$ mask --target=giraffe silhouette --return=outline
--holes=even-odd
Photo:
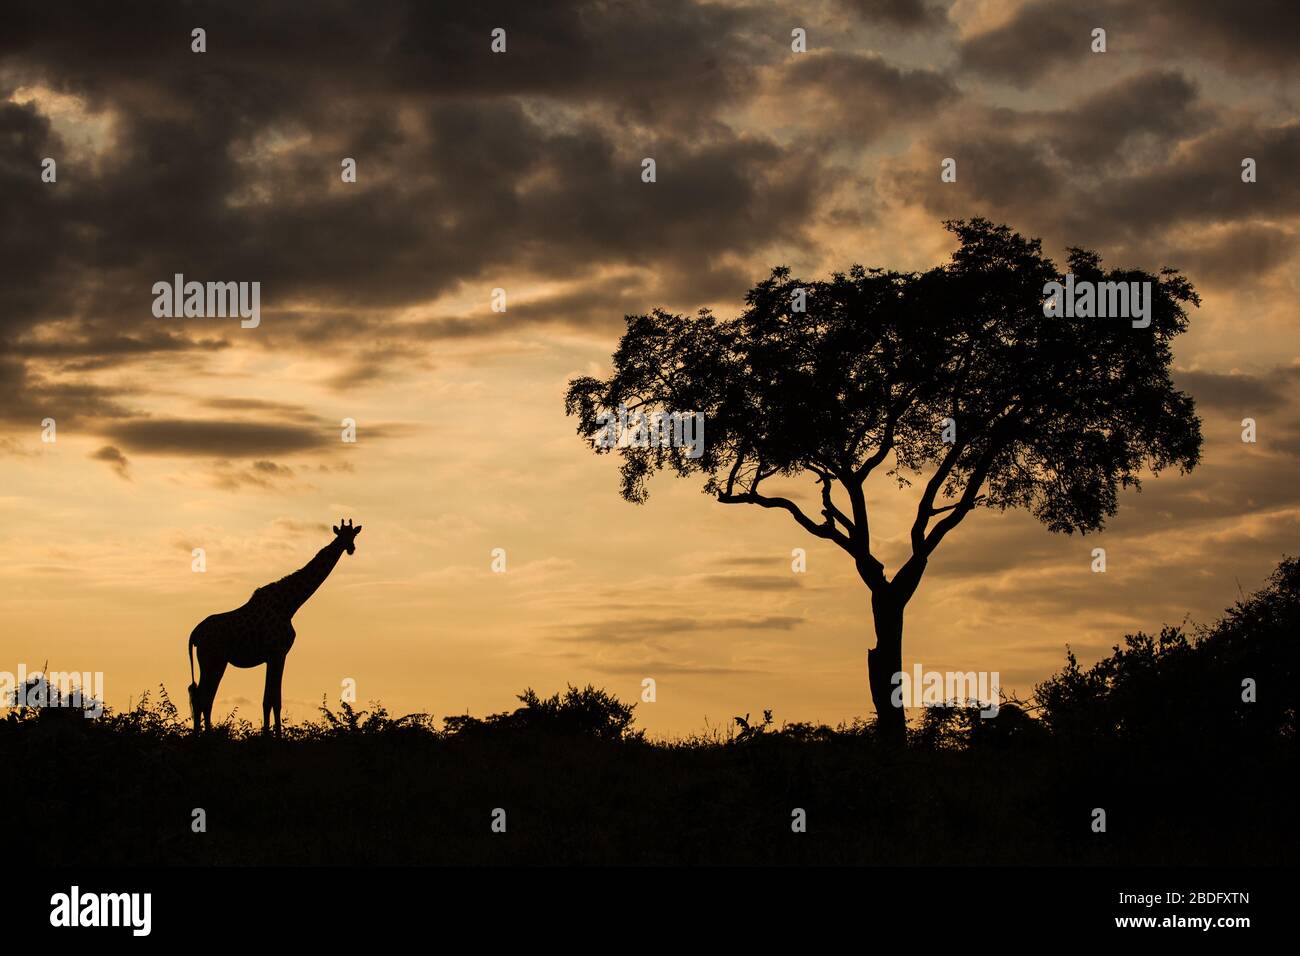
[[[270,731],[270,715],[273,709],[276,736],[281,734],[281,686],[285,659],[296,637],[291,621],[295,613],[317,590],[335,567],[344,551],[350,555],[355,552],[354,540],[363,527],[353,527],[351,519],[333,528],[335,538],[302,568],[279,580],[255,590],[249,600],[241,608],[207,617],[193,630],[188,641],[192,681],[189,692],[195,732],[204,726],[211,731],[211,713],[218,686],[228,664],[244,669],[267,664],[263,703],[264,733]],[[200,678],[195,682],[194,659],[197,650]]]

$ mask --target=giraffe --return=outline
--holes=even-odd
[[[349,520],[332,529],[336,537],[302,568],[279,580],[255,590],[249,600],[241,608],[207,617],[192,631],[188,642],[192,681],[189,690],[194,729],[197,733],[204,724],[211,731],[211,713],[217,689],[228,663],[244,669],[267,664],[263,709],[263,733],[270,731],[270,715],[273,709],[275,734],[281,735],[281,686],[285,659],[296,637],[291,621],[295,613],[315,592],[334,568],[344,551],[350,555],[355,552],[354,539],[363,529]],[[197,650],[201,678],[195,683],[194,658]]]

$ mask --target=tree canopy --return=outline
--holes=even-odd
[[[890,584],[872,551],[864,480],[881,468],[903,485],[924,475],[911,534],[912,556],[900,573],[917,576],[935,547],[973,508],[1026,508],[1053,532],[1095,531],[1116,511],[1119,489],[1140,486],[1142,470],[1191,469],[1198,461],[1202,435],[1191,397],[1172,387],[1170,342],[1187,327],[1186,303],[1200,304],[1191,284],[1176,271],[1105,270],[1098,254],[1077,247],[1069,251],[1068,270],[1079,282],[1151,282],[1150,325],[1140,329],[1121,319],[1044,315],[1045,284],[1065,279],[1036,241],[979,218],[945,223],[960,243],[949,262],[921,273],[857,266],[819,282],[799,279],[780,266],[748,292],[742,314],[722,321],[706,309],[690,317],[659,310],[629,317],[607,380],[585,377],[571,381],[565,406],[596,451],[621,454],[622,497],[638,503],[647,499],[647,479],[659,469],[704,476],[704,490],[724,503],[748,503],[787,511],[807,531],[851,553],[872,591]],[[703,453],[695,459],[673,445],[600,447],[600,411],[621,405],[647,413],[701,412],[707,425]],[[768,479],[807,472],[822,484],[821,514],[807,513],[793,501],[763,492]],[[831,493],[837,485],[845,495],[843,508]]]

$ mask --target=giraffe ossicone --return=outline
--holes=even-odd
[[[269,731],[272,711],[276,735],[281,733],[281,688],[285,658],[296,636],[291,623],[294,614],[315,592],[329,575],[344,552],[355,554],[355,537],[363,530],[349,519],[332,528],[335,538],[317,553],[304,567],[275,582],[256,589],[244,605],[234,610],[208,616],[193,630],[188,641],[192,681],[189,691],[194,730],[211,729],[211,713],[218,686],[228,665],[248,668],[267,664],[266,683],[263,701],[264,732]],[[195,678],[194,662],[197,653],[200,677]]]

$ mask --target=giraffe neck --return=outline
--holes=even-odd
[[[302,568],[282,580],[279,592],[280,604],[290,618],[314,594],[331,572],[341,557],[344,547],[340,539],[336,539],[323,548]]]

